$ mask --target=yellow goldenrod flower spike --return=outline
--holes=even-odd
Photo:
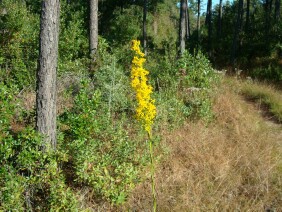
[[[145,70],[143,66],[146,60],[144,57],[145,55],[140,49],[140,41],[136,40],[133,40],[132,43],[132,48],[131,48],[134,52],[135,53],[134,57],[132,61],[131,78],[131,85],[134,90],[135,90],[137,102],[136,115],[137,120],[139,120],[144,128],[148,133],[150,136],[151,132],[151,128],[153,123],[153,121],[156,115],[156,108],[154,104],[155,101],[151,98],[150,94],[152,93],[153,89],[148,83],[148,79],[147,76],[149,73],[149,71]]]
[[[147,75],[150,73],[142,67],[146,59],[144,58],[145,54],[140,50],[140,41],[134,39],[132,42],[132,48],[131,48],[134,52],[134,57],[132,61],[131,76],[131,87],[135,90],[137,103],[136,113],[136,117],[141,123],[145,130],[149,136],[150,157],[151,165],[151,180],[152,184],[153,204],[153,212],[156,212],[157,208],[157,204],[155,187],[154,174],[153,149],[151,129],[152,127],[153,121],[156,115],[156,108],[155,103],[154,105],[155,100],[151,98],[151,94],[153,91],[153,87],[148,84],[148,80]]]

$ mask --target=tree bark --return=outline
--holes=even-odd
[[[96,59],[96,55],[98,46],[98,0],[90,0],[90,33],[89,37],[90,47],[90,56],[92,65],[91,66],[91,71],[93,71],[92,68],[92,66]]]
[[[191,35],[190,24],[189,10],[188,5],[188,0],[187,2],[187,10],[185,12],[185,17],[186,31],[186,40],[188,41]]]
[[[143,43],[142,41],[143,45],[143,49],[146,56],[147,54],[147,30],[146,26],[147,18],[147,0],[144,0],[143,11]]]
[[[198,8],[197,21],[197,51],[198,49],[200,38],[200,6],[201,0],[198,0],[197,8],[198,6],[197,10]]]
[[[37,130],[45,136],[45,143],[43,146],[44,149],[48,147],[56,148],[56,74],[57,70],[58,50],[59,26],[59,21],[60,7],[59,0],[44,0],[42,3],[42,8],[40,22],[40,47],[39,64],[39,68],[37,74],[37,82],[36,113],[37,113],[36,120],[36,126]]]
[[[179,31],[179,52],[181,56],[185,50],[185,40],[186,28],[185,19],[185,15],[187,8],[187,0],[181,0],[180,12],[180,16]]]
[[[211,56],[211,38],[212,32],[211,17],[212,9],[211,11],[212,5],[212,0],[208,0],[207,9],[206,20],[206,24],[208,27],[208,52],[210,58]]]

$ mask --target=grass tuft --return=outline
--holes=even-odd
[[[262,106],[265,106],[266,110],[268,110],[271,114],[275,116],[276,119],[280,122],[282,122],[282,97],[281,93],[272,87],[268,85],[264,85],[255,83],[247,83],[243,85],[241,90],[243,95],[244,95],[251,100],[253,100]]]

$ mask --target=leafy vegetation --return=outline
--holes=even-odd
[[[214,90],[214,86],[217,81],[217,76],[214,69],[211,66],[207,58],[200,52],[193,56],[186,52],[178,62],[178,67],[182,74],[181,85],[184,92],[189,92],[184,97],[184,102],[191,112],[190,116],[191,115],[196,115],[196,117],[208,120],[208,119],[212,119],[212,112],[211,91]]]
[[[127,133],[122,127],[122,122],[118,123],[115,127],[109,123],[107,112],[107,108],[101,108],[101,95],[97,89],[94,94],[89,88],[89,82],[84,81],[80,90],[74,100],[74,105],[71,111],[66,112],[62,116],[62,126],[67,129],[63,131],[65,141],[63,145],[68,154],[69,158],[68,162],[73,166],[65,167],[73,169],[68,171],[73,171],[75,175],[71,180],[91,186],[94,190],[95,196],[107,198],[116,203],[121,203],[125,200],[127,193],[134,184],[138,182],[138,175],[140,160],[141,155],[134,153],[139,145],[130,139]]]

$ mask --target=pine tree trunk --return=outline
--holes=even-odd
[[[187,10],[185,12],[185,17],[186,31],[186,40],[188,41],[191,35],[190,26],[190,19],[189,15],[188,0],[187,2]]]
[[[90,44],[90,56],[92,64],[91,67],[91,72],[93,68],[92,68],[94,61],[95,63],[96,58],[96,54],[98,46],[98,0],[90,0],[90,36],[89,40]]]
[[[206,23],[207,27],[208,25],[208,53],[210,58],[211,56],[211,41],[212,43],[211,39],[212,33],[211,16],[212,10],[211,11],[212,5],[212,0],[208,0],[207,8]]]
[[[36,126],[37,130],[45,136],[46,145],[44,144],[43,148],[52,147],[54,150],[56,147],[56,74],[57,70],[58,50],[59,25],[59,21],[60,7],[59,0],[44,0],[42,3],[42,9],[40,23],[40,45],[39,66],[37,74],[37,82],[36,113],[37,113],[36,120]]]
[[[185,40],[186,28],[185,19],[185,15],[187,8],[187,0],[181,0],[180,14],[180,18],[179,33],[179,50],[180,56],[185,50]]]
[[[197,21],[197,51],[198,49],[198,48],[200,40],[200,6],[201,0],[198,0],[198,5],[197,3],[198,8]]]

